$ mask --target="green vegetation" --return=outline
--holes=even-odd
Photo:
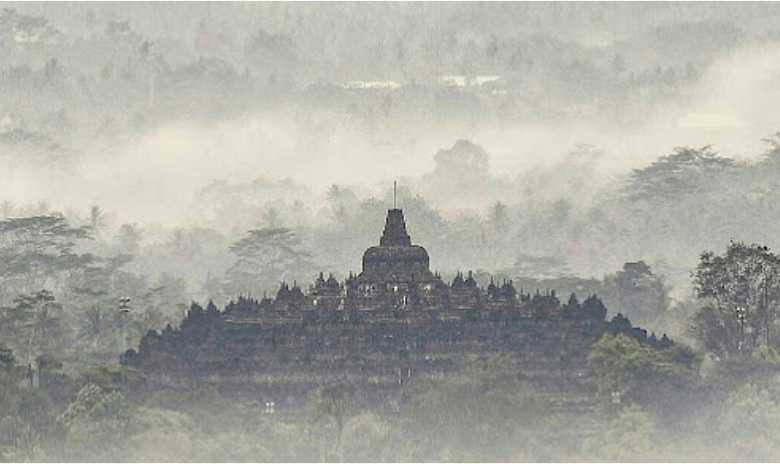
[[[560,392],[540,389],[527,381],[511,357],[501,356],[464,361],[458,374],[442,378],[414,378],[392,395],[397,399],[378,405],[367,401],[364,393],[342,382],[321,386],[304,403],[267,405],[258,397],[220,393],[217,385],[201,380],[183,389],[147,388],[132,371],[101,371],[67,381],[70,394],[54,399],[62,385],[47,381],[37,388],[26,386],[25,369],[15,366],[10,351],[4,352],[2,409],[6,412],[0,428],[0,451],[4,460],[98,461],[118,460],[185,461],[215,460],[254,461],[306,460],[348,461],[603,460],[607,461],[687,459],[694,460],[772,460],[780,450],[780,443],[773,434],[780,422],[780,375],[741,380],[723,391],[725,372],[705,380],[697,375],[697,361],[683,348],[652,351],[624,335],[606,335],[592,350],[588,360],[593,369],[593,396],[586,391],[566,391],[567,396],[582,396],[582,408],[560,407]]]
[[[694,343],[691,347],[642,332],[619,313],[607,323],[608,308],[594,295],[581,301],[573,294],[545,327],[568,327],[588,332],[605,323],[606,333],[581,356],[587,365],[563,364],[534,366],[533,360],[507,354],[460,359],[457,371],[444,376],[413,375],[395,389],[377,394],[343,380],[313,388],[307,396],[296,394],[276,404],[264,397],[262,384],[247,383],[237,390],[212,377],[183,379],[170,383],[118,364],[118,343],[135,343],[143,332],[182,320],[175,315],[183,298],[175,278],[161,277],[159,286],[149,285],[144,276],[125,270],[134,258],[120,253],[105,258],[87,251],[101,227],[100,211],[93,209],[86,228],[71,227],[60,215],[0,221],[0,235],[5,241],[5,300],[0,327],[6,347],[0,350],[0,458],[14,461],[201,460],[272,461],[284,460],[389,461],[574,460],[695,459],[771,460],[780,453],[780,442],[771,434],[780,424],[780,365],[775,308],[778,304],[780,259],[766,247],[732,242],[722,255],[704,252],[693,276],[696,304],[674,316],[684,319]],[[233,252],[264,272],[284,272],[285,263],[309,258],[289,229],[257,229],[234,244]],[[590,281],[588,288],[613,289],[625,304],[658,309],[667,306],[665,285],[644,262],[636,262],[601,281]],[[126,251],[137,251],[130,226],[119,231]],[[540,315],[545,312],[544,299],[559,303],[554,293],[539,295]],[[132,311],[123,312],[121,295],[132,295]],[[188,241],[181,235],[171,245],[186,253]],[[218,308],[211,303],[198,317],[215,316]],[[33,289],[43,284],[57,291]],[[573,290],[579,283],[563,279]]]
[[[773,70],[778,6],[694,4],[619,6],[507,4],[475,5],[178,4],[126,6],[110,3],[16,4],[0,8],[0,461],[555,461],[710,460],[763,461],[780,460],[780,256],[767,247],[780,248],[780,131],[755,148],[777,98],[772,79],[755,78]],[[312,314],[301,332],[244,330],[235,341],[220,339],[210,324],[229,300],[256,301],[288,282],[296,299],[318,273],[333,273],[337,290],[317,301],[317,311],[341,305],[338,284],[359,267],[359,255],[378,237],[378,226],[396,200],[444,282],[467,274],[482,287],[503,281],[501,298],[528,297],[528,313],[503,318],[501,306],[441,318],[432,332],[399,309],[385,315],[403,335],[369,334],[377,352],[348,350],[357,333],[338,330],[338,344]],[[219,352],[251,352],[267,332],[278,357],[253,370],[239,356],[220,359]],[[486,322],[471,334],[479,355],[458,350],[460,321]],[[387,373],[381,359],[388,354],[434,368]],[[376,368],[359,383],[338,371],[343,358],[360,374]],[[324,358],[327,383],[317,385],[310,374]],[[675,147],[699,134],[717,145]],[[397,199],[386,173],[401,174]],[[159,376],[140,369],[144,359],[159,369]],[[235,317],[258,308],[237,303]],[[236,376],[207,373],[210,364]],[[295,362],[301,369],[277,375]],[[299,354],[283,350],[299,343]]]
[[[754,356],[775,358],[780,339],[773,329],[778,324],[776,307],[780,301],[780,258],[766,247],[732,242],[722,257],[710,252],[703,253],[694,280],[697,297],[706,303],[695,316],[692,328],[693,334],[707,350],[724,358],[736,356],[750,357]]]

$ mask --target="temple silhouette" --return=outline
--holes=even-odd
[[[331,274],[327,278],[320,272],[306,293],[297,283],[282,282],[274,298],[263,298],[258,301],[250,298],[241,298],[227,305],[224,314],[225,321],[233,324],[250,323],[269,324],[280,323],[330,321],[336,320],[369,322],[388,319],[429,320],[440,318],[459,318],[465,316],[478,319],[503,311],[517,311],[533,297],[528,294],[518,293],[511,280],[505,280],[499,285],[492,281],[486,288],[480,288],[470,271],[465,274],[458,272],[450,283],[445,282],[439,274],[431,271],[429,254],[424,247],[413,244],[401,209],[388,209],[385,225],[378,245],[369,247],[363,254],[361,272],[357,275],[350,273],[342,283]],[[557,300],[554,291],[536,297]]]
[[[137,350],[129,350],[121,356],[121,363],[173,384],[182,378],[240,379],[240,386],[263,384],[266,391],[306,393],[311,387],[332,381],[347,381],[376,390],[402,384],[414,376],[442,375],[457,369],[461,360],[507,355],[535,382],[553,385],[568,381],[571,385],[587,381],[586,356],[590,346],[605,333],[623,333],[662,350],[673,343],[665,337],[657,340],[619,314],[607,322],[607,309],[596,295],[590,295],[581,302],[573,294],[563,306],[554,291],[527,293],[515,289],[511,279],[479,287],[471,272],[459,273],[448,283],[430,269],[430,258],[424,247],[412,243],[401,208],[388,209],[385,225],[378,245],[369,247],[363,254],[362,271],[341,281],[320,273],[306,292],[295,283],[282,282],[274,298],[239,297],[220,311],[211,301],[204,308],[194,302],[180,327],[148,332],[142,339]]]

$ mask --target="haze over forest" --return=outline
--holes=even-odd
[[[493,279],[511,279],[527,292],[555,288],[562,295],[599,293],[612,316],[619,312],[648,329],[702,349],[706,342],[691,332],[691,320],[703,306],[696,298],[692,276],[704,250],[722,251],[733,241],[780,247],[780,48],[780,6],[769,3],[376,3],[6,3],[0,14],[0,309],[12,307],[20,296],[47,288],[63,306],[74,342],[65,350],[66,364],[89,352],[90,361],[115,362],[121,351],[106,325],[85,336],[78,330],[120,298],[132,299],[137,325],[128,337],[135,346],[147,331],[178,325],[191,301],[223,305],[238,295],[273,295],[282,279],[306,287],[320,271],[342,278],[359,269],[362,252],[378,241],[395,182],[412,241],[428,249],[432,267],[447,279],[469,269],[482,286]],[[58,234],[51,259],[20,270],[15,253],[46,234]],[[625,298],[626,289],[639,287],[650,296],[640,301]]]
[[[536,273],[601,278],[629,261],[644,260],[673,287],[685,286],[699,252],[738,239],[777,245],[774,206],[777,193],[765,156],[777,147],[766,141],[778,128],[771,111],[778,101],[778,8],[770,4],[644,4],[640,5],[288,4],[62,4],[8,3],[0,16],[0,164],[0,189],[6,217],[28,212],[60,211],[76,222],[86,222],[90,206],[98,206],[105,215],[103,240],[108,242],[123,224],[135,224],[139,233],[138,270],[147,265],[185,279],[192,298],[207,274],[218,275],[231,264],[226,245],[249,229],[272,225],[296,229],[318,267],[342,273],[355,268],[361,249],[374,241],[392,180],[398,179],[414,239],[430,248],[434,267],[447,273],[466,268],[522,274],[516,265],[525,256],[554,266]],[[213,254],[174,261],[159,255],[178,235],[214,234],[198,238]],[[694,155],[651,164],[681,147],[695,148]],[[490,222],[498,202],[506,224],[500,234]],[[332,240],[348,229],[356,240]]]

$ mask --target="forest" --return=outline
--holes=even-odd
[[[164,241],[150,240],[157,232],[130,223],[112,227],[107,212],[95,205],[81,215],[6,202],[0,228],[2,259],[3,420],[2,447],[4,458],[12,460],[427,460],[646,459],[771,459],[778,451],[771,433],[780,418],[776,393],[778,358],[777,304],[780,297],[780,258],[766,246],[728,240],[729,227],[710,206],[698,217],[681,205],[717,205],[724,214],[756,219],[740,223],[740,236],[769,240],[775,145],[769,151],[756,163],[740,163],[705,149],[681,149],[631,173],[620,189],[607,193],[599,222],[583,222],[595,212],[561,212],[561,200],[534,211],[508,199],[471,218],[445,219],[421,196],[404,187],[399,195],[416,241],[427,245],[446,276],[471,264],[479,281],[508,276],[520,287],[602,295],[611,315],[621,312],[647,330],[668,332],[678,343],[674,349],[656,351],[625,335],[605,335],[586,356],[594,384],[580,411],[555,407],[556,397],[523,380],[510,359],[464,359],[458,375],[437,382],[407,383],[395,411],[371,410],[348,385],[322,385],[300,409],[277,414],[254,398],[223,391],[210,379],[187,386],[186,391],[145,389],[143,374],[118,364],[119,356],[150,330],[179,325],[191,302],[212,300],[221,305],[237,295],[271,293],[281,279],[309,282],[320,268],[342,276],[360,260],[356,248],[374,242],[390,197],[362,199],[348,187],[331,186],[321,224],[313,223],[291,202],[255,206],[258,227],[234,235],[207,225],[173,230]],[[606,258],[630,248],[639,257],[674,249],[698,249],[686,283],[657,263],[629,262],[600,278],[579,278],[570,267],[578,255],[540,252],[611,242],[592,254]],[[202,198],[229,202],[225,184],[207,188]],[[557,234],[529,235],[528,230],[552,220]],[[689,234],[707,223],[707,237]],[[242,186],[231,198],[251,197]],[[676,235],[670,223],[690,232]],[[709,251],[700,245],[725,242]],[[642,220],[643,228],[624,228]],[[514,263],[505,256],[517,249]],[[677,254],[678,264],[689,257]]]
[[[0,461],[768,461],[780,456],[780,323],[780,132],[770,116],[780,99],[776,84],[780,9],[773,5],[649,4],[333,4],[48,4],[29,2],[3,4],[0,22]],[[180,330],[194,304],[221,312],[232,300],[273,296],[283,280],[307,289],[321,272],[341,280],[360,269],[363,250],[377,243],[388,208],[402,207],[413,243],[424,246],[445,283],[470,270],[480,286],[509,279],[526,295],[554,291],[561,299],[559,320],[599,298],[607,314],[597,315],[613,328],[581,352],[581,373],[504,354],[458,359],[457,373],[439,378],[410,378],[382,405],[367,402],[365,392],[346,382],[319,385],[292,408],[266,401],[257,391],[204,375],[163,389],[142,371],[119,361],[149,333]],[[633,324],[658,337],[665,333],[674,343],[649,343],[629,335]],[[535,383],[532,370],[554,380],[552,389]],[[554,379],[582,375],[577,385]]]

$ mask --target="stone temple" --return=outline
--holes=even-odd
[[[483,289],[479,288],[471,273],[457,273],[451,283],[446,283],[440,275],[431,271],[429,253],[421,246],[413,244],[401,209],[395,208],[388,210],[384,228],[378,245],[369,247],[363,254],[361,272],[357,275],[350,274],[342,283],[332,276],[319,275],[306,293],[295,282],[292,287],[283,281],[274,299],[264,298],[258,304],[279,320],[316,319],[323,316],[322,311],[333,311],[347,319],[356,317],[381,319],[392,312],[403,311],[410,317],[430,315],[432,311],[444,311],[455,309],[464,311],[490,308],[494,310],[515,308],[531,295],[518,294],[511,281],[504,281],[500,286],[493,282]]]
[[[448,283],[430,269],[429,255],[424,247],[413,244],[401,209],[389,209],[379,244],[364,251],[361,274],[348,276],[342,281],[320,273],[307,291],[283,281],[274,298],[237,298],[220,311],[212,302],[205,307],[193,303],[180,327],[150,332],[143,337],[137,350],[129,350],[121,356],[121,362],[161,381],[172,382],[213,379],[243,388],[257,387],[267,395],[305,395],[312,388],[327,382],[348,382],[374,392],[404,383],[412,376],[439,376],[458,368],[464,359],[481,359],[496,355],[520,365],[525,374],[539,383],[584,382],[588,347],[606,332],[620,332],[661,348],[671,343],[667,338],[657,340],[619,315],[608,323],[604,306],[594,294],[580,302],[573,296],[562,306],[554,291],[531,294],[517,291],[509,280],[480,287],[471,274],[458,272]]]
[[[364,289],[371,288],[363,285],[374,284],[404,284],[407,288],[410,283],[430,283],[436,280],[429,268],[429,257],[427,252],[423,247],[411,244],[411,239],[406,230],[406,226],[402,210],[398,209],[390,209],[388,213],[383,233],[380,239],[380,245],[371,247],[363,254],[363,271],[358,277],[358,281]]]
[[[390,209],[388,213],[384,229],[378,246],[372,246],[365,251],[362,261],[362,272],[354,279],[347,282],[347,286],[357,290],[349,296],[356,298],[356,305],[364,309],[378,309],[387,304],[404,307],[410,304],[410,298],[418,298],[411,302],[415,304],[425,303],[435,287],[439,288],[443,282],[429,270],[429,254],[422,246],[412,245],[410,236],[407,232],[402,209]]]

